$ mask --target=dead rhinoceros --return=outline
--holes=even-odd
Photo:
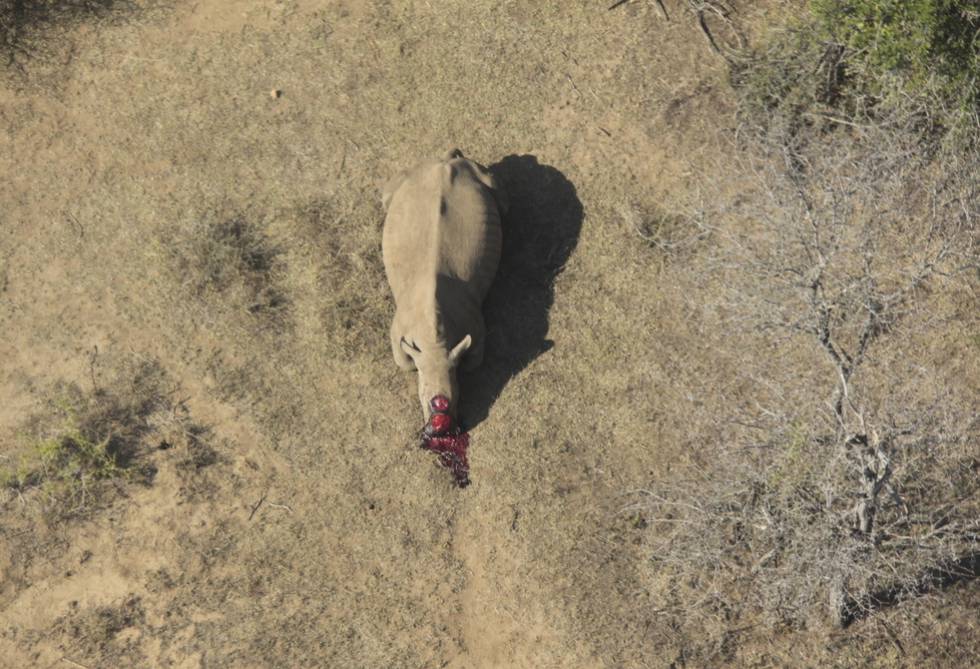
[[[386,274],[397,308],[390,332],[392,354],[399,368],[418,371],[418,392],[427,427],[437,434],[454,427],[458,395],[456,372],[457,365],[468,371],[482,364],[486,329],[480,308],[497,270],[501,248],[501,215],[506,209],[506,198],[486,168],[464,157],[460,150],[452,150],[440,160],[427,161],[392,178],[383,189],[382,202],[387,211],[381,245]]]

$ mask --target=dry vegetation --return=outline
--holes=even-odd
[[[9,466],[0,473],[7,487],[20,498],[36,489],[41,495],[42,508],[56,517],[67,518],[99,508],[112,480],[122,478],[150,484],[154,473],[152,467],[142,462],[146,448],[144,438],[151,429],[150,417],[157,412],[172,412],[161,393],[161,370],[151,365],[144,365],[126,376],[133,377],[112,381],[110,388],[95,387],[88,395],[73,385],[52,391],[53,405],[50,410],[33,418],[21,438],[25,443],[15,465]],[[15,453],[7,452],[7,461],[13,461]]]
[[[597,3],[205,2],[193,6],[106,2],[0,2],[0,41],[9,87],[0,96],[0,286],[3,370],[0,392],[0,666],[429,667],[971,666],[980,652],[980,506],[978,144],[976,52],[962,25],[977,26],[971,3],[864,1],[763,3],[687,1]],[[488,347],[484,369],[462,379],[462,418],[473,433],[471,485],[462,493],[416,448],[414,383],[388,360],[386,330],[392,309],[381,267],[379,185],[387,173],[452,145],[490,165],[511,199],[500,274],[487,301]],[[950,25],[938,5],[963,19]]]
[[[139,5],[128,0],[3,0],[0,4],[0,56],[4,61],[3,80],[7,83],[22,83],[29,67],[39,61],[59,60],[70,61],[72,56],[71,31],[83,23],[105,23],[121,20],[132,15]]]
[[[880,610],[976,576],[980,546],[980,448],[975,365],[956,360],[935,345],[954,331],[967,335],[976,325],[980,154],[976,152],[977,110],[960,102],[976,95],[894,71],[883,85],[864,61],[875,58],[835,40],[813,23],[778,29],[763,48],[738,54],[732,65],[740,107],[738,173],[746,175],[744,192],[689,216],[689,239],[699,239],[698,254],[676,273],[690,287],[691,310],[712,311],[711,326],[730,333],[719,345],[735,365],[734,394],[711,394],[696,377],[688,391],[703,398],[690,421],[690,443],[704,454],[640,491],[627,509],[651,525],[653,560],[662,582],[657,595],[688,653],[712,663],[733,654],[732,632],[758,627],[776,630],[845,626],[868,616],[886,627],[897,649],[914,644],[920,612],[910,606],[884,623]],[[653,240],[667,254],[674,245]],[[851,3],[859,13],[870,3]],[[876,48],[890,48],[884,35]]]
[[[656,537],[655,564],[675,577],[668,594],[682,617],[700,628],[705,618],[760,619],[775,627],[849,622],[937,584],[975,577],[980,511],[976,485],[979,457],[974,387],[969,379],[947,377],[949,360],[926,344],[961,328],[970,315],[976,271],[976,163],[939,170],[919,159],[918,143],[871,131],[872,152],[854,135],[826,138],[818,155],[794,162],[783,151],[747,166],[758,177],[760,198],[735,204],[726,216],[741,222],[735,229],[719,222],[700,258],[713,276],[688,298],[716,311],[718,325],[731,333],[724,345],[737,366],[740,393],[709,400],[691,421],[691,438],[704,454],[686,471],[676,471],[642,492],[635,508],[648,509]]]

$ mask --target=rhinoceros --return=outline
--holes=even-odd
[[[497,270],[501,251],[501,217],[507,209],[507,198],[489,171],[454,148],[439,160],[428,160],[389,179],[382,192],[382,203],[386,211],[382,241],[383,264],[397,309],[390,329],[391,350],[395,363],[402,369],[418,371],[418,394],[427,424],[434,411],[456,418],[458,398],[457,367],[470,371],[482,364],[486,331],[481,306]]]

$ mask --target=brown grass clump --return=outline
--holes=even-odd
[[[131,0],[0,0],[0,73],[26,74],[30,61],[52,59],[71,49],[66,36],[72,29],[85,22],[105,22],[121,19],[137,10],[141,5]]]
[[[329,356],[339,358],[368,354],[374,358],[387,350],[384,337],[378,337],[389,325],[389,295],[381,261],[380,240],[380,210],[377,215],[377,226],[352,228],[350,207],[329,199],[317,199],[287,211],[281,217],[275,231],[289,248],[297,267],[292,279],[297,291],[309,290],[308,302],[316,302],[306,313],[307,321],[303,327],[314,328],[326,338],[326,348]],[[303,276],[304,271],[316,268],[313,276]]]
[[[74,607],[57,622],[57,628],[71,641],[65,658],[94,658],[101,662],[109,662],[120,665],[136,665],[146,663],[147,659],[141,652],[135,638],[126,636],[126,630],[139,630],[146,625],[146,615],[139,596],[131,595],[117,604],[97,607],[93,610],[81,611]],[[72,659],[70,665],[84,666]]]
[[[274,328],[282,328],[289,303],[278,284],[283,269],[280,249],[273,244],[260,225],[244,214],[236,213],[228,216],[216,216],[212,221],[190,228],[186,237],[171,242],[169,249],[175,263],[175,269],[194,295],[212,308],[223,309],[225,302],[254,317],[255,321]]]

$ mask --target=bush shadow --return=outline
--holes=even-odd
[[[460,418],[465,428],[472,429],[483,421],[508,382],[539,356],[554,346],[546,337],[549,327],[549,313],[554,300],[554,283],[578,243],[583,219],[583,209],[574,186],[557,168],[541,164],[534,155],[511,155],[488,167],[502,185],[510,200],[510,209],[503,218],[503,248],[498,272],[485,301],[483,311],[487,327],[484,363],[472,372],[460,374]]]
[[[0,67],[6,67],[22,75],[26,74],[25,64],[31,60],[48,58],[66,46],[69,30],[83,22],[103,23],[139,12],[139,5],[131,0],[0,0]]]
[[[923,573],[914,587],[887,587],[871,593],[860,600],[852,599],[845,602],[840,622],[840,626],[845,628],[859,621],[869,617],[876,612],[896,606],[908,598],[946,590],[959,583],[972,581],[980,577],[980,552],[973,552]]]

